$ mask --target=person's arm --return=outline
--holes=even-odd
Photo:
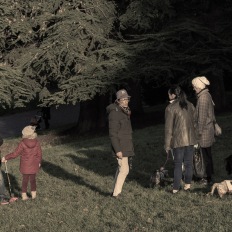
[[[42,151],[39,141],[38,143],[38,147],[37,151],[38,149],[37,155],[39,162],[39,168],[41,166],[42,158]]]
[[[119,157],[120,155],[119,151],[120,152],[122,152],[120,144],[119,136],[118,135],[120,128],[120,123],[118,119],[118,112],[117,112],[114,110],[112,110],[109,114],[109,136],[111,140],[111,143],[116,154],[119,153]]]
[[[200,96],[199,100],[198,98],[198,117],[197,126],[198,124],[197,128],[198,130],[197,133],[198,131],[198,136],[201,136],[203,129],[206,124],[207,116],[208,118],[209,105],[209,101],[211,101],[211,100],[208,95],[205,94],[205,95]]]
[[[171,144],[173,136],[173,122],[174,122],[173,118],[174,118],[173,112],[168,106],[165,111],[165,145],[164,147],[167,153],[170,149],[171,151]]]
[[[20,143],[19,144],[15,150],[15,151],[9,154],[2,158],[2,162],[6,162],[8,160],[13,159],[19,156],[20,155],[21,155],[22,150],[23,152],[23,147],[22,142]]]

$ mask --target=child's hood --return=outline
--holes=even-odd
[[[29,139],[25,138],[22,140],[25,145],[29,148],[34,148],[37,144],[38,143],[37,139]]]

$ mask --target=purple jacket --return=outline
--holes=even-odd
[[[39,170],[39,164],[41,163],[42,157],[42,153],[40,144],[38,140],[36,139],[28,139],[24,138],[19,144],[18,146],[13,153],[11,153],[5,156],[5,159],[8,160],[16,158],[16,157],[20,156],[20,172],[23,174],[34,174],[38,172]]]

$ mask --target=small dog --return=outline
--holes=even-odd
[[[225,160],[225,168],[227,172],[228,175],[232,174],[232,155],[228,156],[227,158],[225,158],[224,162]]]
[[[220,183],[217,183],[213,184],[212,189],[211,187],[211,192],[208,194],[213,195],[215,190],[216,188],[221,199],[226,193],[232,193],[232,180],[225,180]]]
[[[161,168],[157,170],[151,175],[150,180],[150,185],[149,183],[150,188],[153,188],[155,186],[159,186],[157,185],[162,186],[164,184],[165,178],[166,178],[170,177],[168,175],[168,170],[165,170],[164,167],[161,167]]]

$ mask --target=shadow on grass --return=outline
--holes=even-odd
[[[91,149],[91,150],[82,151],[82,153],[88,158],[84,158],[80,157],[70,154],[66,155],[67,157],[71,158],[73,162],[77,165],[82,167],[89,171],[91,171],[101,176],[110,176],[114,177],[115,174],[117,169],[117,161],[107,150],[107,152],[96,150]],[[153,173],[147,173],[141,165],[141,160],[140,160],[135,157],[133,159],[133,165],[132,169],[127,177],[127,181],[134,181],[138,183],[140,185],[145,188],[149,188],[150,175]]]
[[[60,179],[67,180],[74,182],[75,184],[84,186],[90,189],[95,192],[97,192],[101,195],[105,196],[109,196],[109,194],[108,192],[104,192],[100,189],[99,188],[89,184],[84,181],[83,178],[72,174],[68,172],[64,169],[59,166],[47,161],[43,161],[42,169],[48,174]]]
[[[72,160],[75,164],[95,173],[99,174],[101,176],[110,176],[116,169],[116,163],[114,157],[113,157],[106,152],[92,149],[90,150],[91,149],[84,151],[80,152],[86,156],[87,156],[87,158],[79,157],[71,154],[67,154],[66,156],[72,159]]]
[[[206,187],[204,186],[200,187],[198,187],[193,189],[192,192],[200,194],[205,194],[205,195],[211,191],[211,187],[209,186]]]
[[[20,196],[21,188],[20,188],[18,183],[15,177],[12,175],[8,173],[10,181],[11,191],[12,195],[16,196]],[[7,175],[3,170],[2,173],[4,180],[6,191],[8,194],[9,195],[10,195],[9,188],[9,183],[7,177]]]

